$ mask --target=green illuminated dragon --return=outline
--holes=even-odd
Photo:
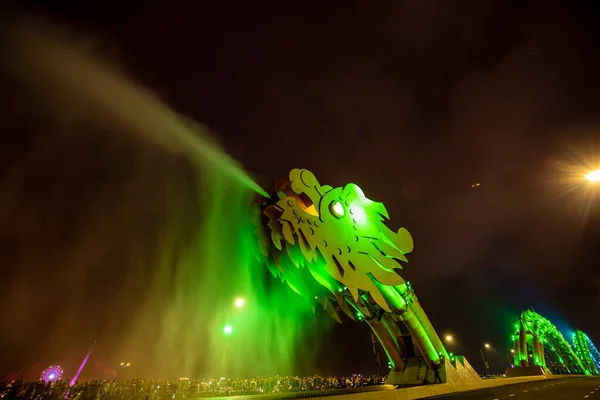
[[[405,282],[399,274],[401,261],[407,262],[405,255],[413,250],[413,240],[408,231],[401,227],[396,233],[383,224],[389,217],[384,204],[368,200],[358,186],[352,183],[336,188],[320,184],[312,172],[302,169],[293,169],[289,175],[289,180],[277,182],[275,194],[262,204],[263,226],[258,232],[261,251],[268,261],[270,271],[306,299],[320,302],[325,310],[341,323],[340,311],[355,320],[365,320],[380,340],[395,370],[402,372],[410,358],[422,359],[432,372],[424,381],[433,380],[433,374],[448,354],[420,305],[409,283]]]
[[[574,331],[572,345],[566,340],[560,330],[546,318],[532,310],[524,310],[514,325],[514,333],[511,338],[514,342],[513,352],[515,367],[538,367],[546,373],[561,373],[595,375],[600,373],[597,366],[600,356],[591,340],[581,331]],[[546,354],[551,355],[548,360]]]

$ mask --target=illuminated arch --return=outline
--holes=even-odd
[[[514,350],[515,368],[535,366],[541,367],[547,373],[586,374],[596,373],[596,371],[589,371],[559,330],[547,319],[532,310],[526,310],[521,315],[518,321],[514,324],[515,332],[512,338],[514,342]],[[546,354],[554,356],[554,360],[550,359]]]
[[[600,354],[593,343],[586,334],[577,329],[573,335],[573,349],[581,361],[585,368],[593,374],[598,376],[600,369]]]

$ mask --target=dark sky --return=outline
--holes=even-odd
[[[494,347],[490,363],[495,373],[504,370],[511,322],[522,309],[531,306],[563,327],[583,330],[595,341],[600,343],[600,324],[595,316],[600,303],[600,262],[598,222],[594,207],[584,206],[591,194],[581,186],[567,192],[565,181],[582,168],[591,167],[599,156],[600,56],[599,8],[593,1],[397,1],[243,2],[173,1],[122,2],[86,1],[31,2],[31,8],[80,33],[88,45],[154,91],[173,108],[210,127],[226,149],[265,185],[296,167],[313,170],[322,183],[338,186],[351,181],[361,186],[369,198],[385,202],[394,225],[407,227],[415,239],[415,250],[404,270],[437,330],[456,334],[459,350],[480,370],[479,347],[485,340]],[[331,373],[372,372],[374,363],[366,327],[345,322],[323,339],[320,372]],[[28,328],[1,341],[0,375],[26,369],[40,361],[48,344],[40,339],[51,317],[12,317],[3,316],[6,326]],[[13,241],[4,243],[2,267],[8,277],[0,287],[8,288],[32,250],[27,244],[27,235],[16,236],[6,219],[1,234]],[[5,147],[1,176],[3,180],[41,134],[13,135],[4,129],[9,146]],[[110,160],[96,148],[75,158],[103,180],[113,179],[101,166]],[[31,203],[43,211],[61,213],[61,205],[45,209],[54,174],[40,179],[46,186]],[[85,352],[92,327],[85,337],[60,346],[63,353]],[[80,294],[88,303],[101,302],[101,291],[82,288]],[[24,311],[12,296],[1,308],[13,316]],[[46,244],[66,257],[76,252],[71,246]],[[28,279],[43,280],[43,274],[30,265]],[[82,318],[88,312],[81,308],[71,318]],[[59,296],[61,286],[50,288]]]

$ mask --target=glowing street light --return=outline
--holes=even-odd
[[[244,307],[245,303],[245,299],[240,297],[235,300],[235,307],[240,308]]]
[[[600,182],[600,168],[599,170],[595,170],[588,173],[585,177],[590,183],[596,183]]]
[[[445,341],[448,342],[452,342],[454,340],[453,336],[449,335],[446,335],[445,337]]]
[[[224,334],[226,335],[230,335],[232,333],[232,329],[233,330],[231,325],[226,325],[223,330]]]
[[[486,372],[486,376],[489,376],[489,370],[490,368],[489,363],[485,357],[484,348],[486,349],[490,349],[491,347],[489,343],[484,343],[482,348],[480,348],[480,353]]]

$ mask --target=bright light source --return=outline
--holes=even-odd
[[[446,341],[451,342],[453,341],[453,336],[449,335],[446,335],[445,338]]]
[[[232,326],[228,325],[227,324],[224,328],[224,334],[229,335],[232,333]]]
[[[242,298],[237,298],[234,303],[237,308],[242,308],[245,304],[245,300]]]
[[[490,348],[491,347],[490,344],[486,343],[484,345],[485,348]]]
[[[367,217],[364,209],[361,205],[357,204],[353,204],[350,208],[350,211],[353,216],[354,222],[358,224],[363,224],[367,221]]]
[[[511,353],[515,353],[515,350],[513,349],[510,350]]]
[[[339,201],[333,201],[330,206],[330,210],[335,217],[337,218],[341,218],[344,216],[345,212],[343,204]]]
[[[600,170],[596,170],[590,172],[585,176],[588,181],[592,183],[595,183],[600,182]]]

